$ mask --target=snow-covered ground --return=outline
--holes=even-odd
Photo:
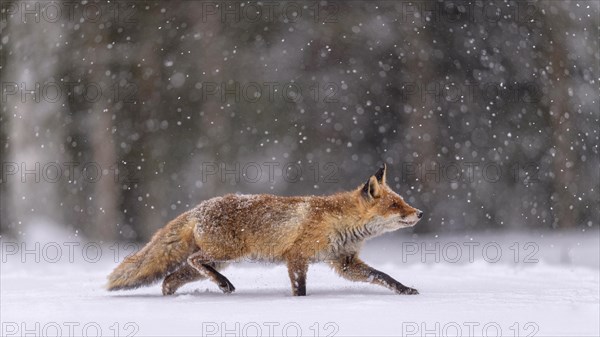
[[[213,283],[202,281],[187,285],[173,297],[162,297],[159,285],[126,292],[108,292],[103,289],[107,275],[131,248],[125,245],[89,244],[76,240],[56,240],[31,237],[25,245],[2,238],[2,263],[0,273],[2,335],[14,336],[37,335],[117,336],[202,335],[212,336],[301,335],[313,336],[386,335],[430,336],[435,335],[539,336],[560,335],[599,335],[600,304],[599,293],[599,232],[592,231],[585,233],[555,234],[518,234],[504,235],[482,234],[468,236],[422,237],[385,237],[367,242],[363,257],[371,265],[391,275],[406,285],[417,288],[421,294],[417,296],[401,296],[374,285],[354,283],[341,279],[325,265],[311,265],[307,282],[308,297],[291,297],[287,272],[284,266],[245,262],[233,264],[223,272],[237,288],[235,293],[225,296]]]

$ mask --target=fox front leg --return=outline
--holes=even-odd
[[[308,268],[308,262],[303,260],[288,260],[287,265],[292,288],[292,296],[306,296],[306,276]]]
[[[350,280],[368,282],[383,286],[399,294],[414,295],[418,294],[418,290],[405,286],[390,276],[369,266],[362,261],[354,254],[340,257],[337,259],[331,262],[334,269],[343,277]]]

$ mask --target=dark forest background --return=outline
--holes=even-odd
[[[2,103],[0,122],[2,174],[0,197],[2,235],[27,235],[28,227],[54,223],[99,240],[144,240],[167,221],[205,199],[226,193],[328,194],[357,187],[384,162],[389,165],[388,184],[427,215],[414,232],[493,230],[553,230],[598,227],[600,197],[599,186],[599,1],[303,1],[287,2],[157,1],[82,2],[2,1],[0,32]]]

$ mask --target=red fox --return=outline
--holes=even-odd
[[[386,287],[399,294],[418,294],[417,290],[403,285],[388,275],[369,266],[359,259],[358,254],[364,240],[402,228],[414,226],[423,216],[423,212],[410,206],[386,185],[386,166],[384,165],[365,184],[351,191],[325,196],[284,197],[271,195],[227,195],[206,200],[193,209],[183,213],[157,232],[143,249],[123,261],[109,276],[108,290],[130,289],[151,284],[165,277],[162,286],[162,295],[171,295],[184,284],[206,278],[214,281],[225,294],[235,291],[233,284],[219,272],[227,262],[246,257],[281,261],[287,264],[293,296],[306,296],[306,276],[309,263],[323,261],[327,263],[341,276],[349,280],[369,282]]]

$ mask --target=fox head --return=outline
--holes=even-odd
[[[402,228],[414,226],[423,216],[423,212],[407,204],[402,197],[389,188],[386,182],[386,164],[370,177],[366,183],[357,191],[360,195],[362,213],[366,218],[364,219],[369,226],[375,229],[380,233],[392,231]]]

